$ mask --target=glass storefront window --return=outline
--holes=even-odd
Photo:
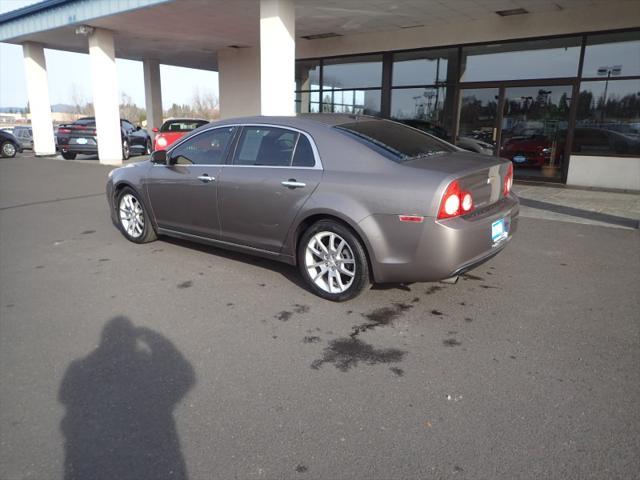
[[[320,64],[319,60],[305,60],[296,62],[295,67],[295,77],[296,83],[295,90],[319,90],[320,78]]]
[[[444,50],[436,50],[398,53],[393,55],[393,63],[392,86],[405,86],[435,84],[444,82],[455,83],[457,80],[457,49],[446,49]]]
[[[377,116],[381,116],[381,90],[376,89],[372,90],[347,90],[323,91],[323,112],[342,113]]]
[[[605,76],[609,75],[616,76],[625,76],[640,75],[640,32],[630,32],[632,33],[596,35],[587,37],[582,76],[583,78]]]
[[[505,93],[505,103],[502,123],[500,156],[510,159],[514,164],[516,175],[534,177],[560,178],[564,159],[572,90],[571,85],[554,85],[552,86],[534,86],[506,88]]]
[[[640,80],[610,80],[582,82],[578,100],[577,117],[572,148],[572,153],[580,153],[588,155],[640,155]]]
[[[577,75],[582,40],[578,37],[571,38],[553,39],[467,47],[463,48],[462,70],[461,81],[467,82],[476,81],[507,80],[565,77],[573,77]]]
[[[495,144],[497,132],[497,116],[499,101],[499,88],[480,88],[478,89],[462,89],[460,96],[459,131],[456,143],[459,147],[480,153],[493,154],[495,150]]]
[[[320,112],[320,91],[314,91],[308,92],[302,91],[304,92],[296,92],[295,105],[295,109],[296,113],[316,113]]]
[[[357,56],[334,59],[328,59],[324,62],[323,73],[323,89],[327,90],[340,89],[352,89],[374,87],[381,87],[382,81],[382,55],[369,55],[367,56]]]
[[[391,118],[428,132],[446,140],[450,140],[451,121],[451,108],[444,109],[446,105],[453,105],[453,89],[448,89],[444,87],[427,87],[425,88],[393,89],[391,95]]]

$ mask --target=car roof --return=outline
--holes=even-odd
[[[179,117],[175,118],[171,118],[164,121],[164,123],[182,121],[200,121],[209,122],[211,121],[206,119],[200,118],[192,118],[188,117],[182,118],[183,117]]]
[[[269,124],[297,128],[313,128],[332,127],[351,123],[369,121],[386,121],[377,117],[362,115],[345,114],[323,113],[305,113],[288,116],[252,116],[231,118],[213,122],[209,125],[219,126],[239,124]],[[200,127],[201,129],[206,127]]]

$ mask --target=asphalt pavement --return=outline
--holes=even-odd
[[[291,266],[166,238],[142,246],[128,242],[110,222],[104,190],[108,168],[91,161],[65,161],[24,156],[0,161],[0,479],[199,479],[636,479],[640,468],[640,237],[637,229],[559,221],[524,217],[514,240],[505,251],[453,285],[434,283],[374,287],[353,301],[335,305],[306,292]]]

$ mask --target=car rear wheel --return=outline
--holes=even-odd
[[[144,206],[137,193],[130,188],[126,187],[118,195],[116,200],[117,216],[119,227],[125,237],[131,241],[137,243],[148,243],[158,238],[145,210]]]
[[[3,157],[6,157],[11,158],[16,156],[17,150],[16,146],[11,142],[10,141],[6,141],[0,146],[0,151]]]
[[[130,148],[128,140],[124,139],[122,145],[122,152],[123,160],[128,160],[130,157]]]
[[[74,153],[66,152],[62,152],[62,155],[64,159],[68,160],[72,160],[76,158],[76,154]]]
[[[152,144],[150,139],[147,139],[146,144],[145,153],[146,155],[150,155],[152,152]]]
[[[337,222],[330,220],[321,220],[313,225],[303,234],[298,247],[298,263],[301,274],[310,289],[320,297],[337,302],[345,301],[353,298],[360,294],[369,284],[369,269],[365,250],[361,242],[349,228]]]

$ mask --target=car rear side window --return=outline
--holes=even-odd
[[[235,165],[256,166],[290,166],[291,164],[298,133],[287,129],[265,126],[251,126],[244,127],[238,145],[234,162]]]
[[[315,157],[310,143],[306,136],[307,135],[300,134],[296,145],[292,165],[295,167],[315,167]]]
[[[217,165],[224,164],[232,136],[233,138],[234,127],[221,127],[198,134],[188,139],[176,147],[171,153],[171,162],[180,165]]]
[[[419,157],[428,156],[456,151],[454,147],[428,134],[398,123],[381,120],[371,120],[338,125],[336,129],[350,135],[355,139],[388,158],[397,162],[402,162]]]

